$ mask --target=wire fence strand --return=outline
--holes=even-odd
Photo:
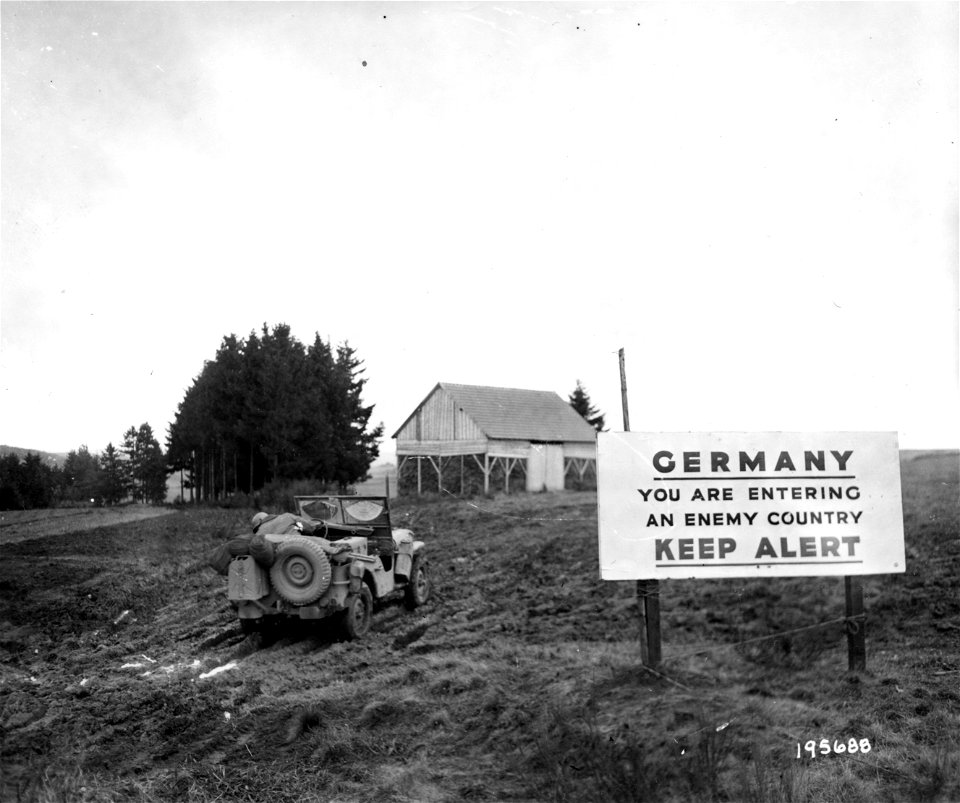
[[[707,645],[694,649],[671,653],[667,657],[675,660],[692,656],[732,649],[750,644],[770,641],[805,632],[823,629],[841,624],[854,629],[862,627],[866,618],[864,613],[854,616],[845,616],[813,624],[729,643]],[[508,519],[531,521],[586,522],[593,521],[595,517],[583,518],[551,517],[511,514],[485,508],[454,493],[443,486],[440,492],[460,501],[466,506],[482,514]],[[661,598],[660,586],[653,591],[638,587],[636,593],[637,603],[648,598]],[[644,666],[644,669],[682,688],[687,688],[675,680]]]

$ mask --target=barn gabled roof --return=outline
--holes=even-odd
[[[470,385],[440,382],[423,401],[417,410],[439,389],[445,391],[476,424],[488,438],[556,442],[566,441],[595,442],[596,431],[566,402],[556,392]],[[393,434],[395,438],[413,415]]]

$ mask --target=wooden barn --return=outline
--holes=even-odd
[[[395,433],[398,468],[397,482],[399,494],[437,492],[457,495],[522,490],[533,491],[596,487],[596,431],[555,392],[443,383],[438,383]]]

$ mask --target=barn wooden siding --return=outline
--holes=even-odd
[[[474,442],[478,444],[485,442],[486,437],[479,427],[463,410],[455,399],[445,392],[434,392],[422,403],[395,436],[399,442],[422,444],[426,450],[434,444],[448,443],[456,441]],[[433,453],[424,450],[423,454]]]
[[[496,488],[506,491],[596,487],[596,451],[594,430],[556,394],[550,392],[439,383],[396,432],[398,465],[398,489],[401,494],[433,492],[467,495]]]

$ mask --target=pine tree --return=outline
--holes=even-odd
[[[20,482],[20,457],[12,452],[0,457],[0,510],[10,510],[21,509],[25,506],[19,492]]]
[[[38,453],[28,452],[25,456],[21,466],[20,481],[20,495],[25,507],[31,509],[45,508],[50,506],[52,499],[52,485],[50,468],[44,464],[42,459]]]
[[[165,503],[167,490],[166,483],[166,462],[164,454],[149,425],[145,424],[141,426],[141,436],[144,442],[144,458],[142,472],[143,493],[145,501],[151,504],[158,505]]]
[[[168,461],[173,470],[186,467],[202,498],[210,498],[231,487],[251,492],[272,480],[313,479],[320,487],[332,482],[342,486],[363,478],[378,452],[377,441],[382,435],[382,426],[367,431],[373,407],[362,404],[361,362],[346,343],[334,352],[317,334],[308,349],[292,335],[288,326],[280,323],[271,330],[265,325],[242,341],[231,335],[225,337],[215,359],[208,362],[183,397],[167,437]]]
[[[605,416],[598,411],[592,404],[588,393],[578,378],[574,391],[569,395],[568,400],[572,408],[579,414],[598,432],[604,431],[605,420]]]
[[[123,480],[126,491],[132,496],[134,501],[142,501],[142,497],[137,476],[140,459],[139,446],[137,440],[137,429],[132,425],[128,430],[124,432],[122,445],[121,449],[126,458],[123,464]]]
[[[262,356],[258,389],[263,396],[260,406],[263,422],[259,433],[261,451],[268,462],[270,475],[276,479],[302,477],[307,461],[305,451],[305,425],[314,407],[308,391],[308,384],[304,375],[306,352],[302,344],[290,335],[290,328],[285,324],[278,324],[271,333],[264,327],[260,343]]]
[[[136,501],[161,505],[166,495],[166,460],[149,424],[144,422],[139,428],[131,427],[124,434],[123,451],[127,457],[125,465],[126,484]]]
[[[69,452],[65,461],[63,469],[64,495],[65,499],[72,502],[88,502],[93,501],[99,497],[100,467],[99,458],[95,453],[91,453],[86,445],[81,445],[78,450]]]
[[[365,478],[369,467],[379,454],[378,440],[383,435],[383,423],[368,432],[367,428],[374,407],[362,405],[361,396],[366,379],[362,378],[362,361],[356,358],[354,349],[346,343],[337,348],[337,356],[327,405],[332,429],[331,450],[333,465],[327,478],[337,483],[341,489],[352,483]]]
[[[120,455],[111,442],[107,446],[100,459],[99,494],[105,505],[114,505],[122,501],[126,495],[126,489],[123,466]]]

